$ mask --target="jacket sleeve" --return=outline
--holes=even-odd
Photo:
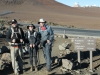
[[[28,36],[28,32],[26,32],[25,35],[25,45],[29,45]]]
[[[21,39],[25,40],[23,39],[25,39],[24,34],[24,32],[21,27]]]
[[[35,45],[37,45],[37,47],[40,43],[40,37],[41,39],[39,32],[37,32],[36,35],[36,41]]]
[[[50,33],[49,40],[52,42],[54,39],[54,33],[51,27],[49,27]]]
[[[12,42],[11,35],[11,30],[9,29],[6,36],[6,40],[9,42]]]

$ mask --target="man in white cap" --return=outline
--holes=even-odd
[[[44,57],[46,61],[46,65],[48,73],[50,70],[51,72],[51,55],[52,47],[52,43],[54,39],[54,34],[52,28],[50,26],[46,25],[46,21],[42,18],[41,18],[38,23],[39,24],[40,24],[39,28],[38,29],[39,34],[40,32],[41,37],[41,41],[40,42],[43,48]]]
[[[19,75],[19,71],[22,71],[23,73],[23,65],[22,58],[23,54],[22,49],[22,44],[24,41],[24,34],[23,30],[19,27],[18,26],[17,21],[18,20],[14,19],[12,20],[11,21],[11,26],[9,30],[8,31],[6,38],[9,43],[10,47],[11,58],[12,62],[12,66],[15,73],[15,75]]]

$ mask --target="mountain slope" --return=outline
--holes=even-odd
[[[39,18],[43,18],[47,20],[47,21],[54,22],[60,24],[69,25],[73,25],[77,27],[86,28],[90,28],[97,29],[97,28],[99,29],[100,28],[99,23],[100,25],[100,8],[96,9],[92,9],[80,8],[74,8],[66,5],[60,4],[62,3],[57,2],[54,0],[0,0],[0,11],[12,11],[15,13],[6,15],[4,17],[8,17],[10,19],[14,18],[23,20],[27,20],[38,21]],[[3,17],[3,16],[1,17],[2,19]]]

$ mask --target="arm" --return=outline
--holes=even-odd
[[[25,39],[24,34],[24,30],[23,32],[22,28],[20,28],[21,32],[21,39],[25,40],[23,39]]]
[[[25,39],[24,40],[26,45],[29,45],[28,36],[28,32],[26,32],[25,35]]]
[[[35,45],[39,46],[38,45],[40,44],[40,40],[41,38],[40,33],[36,33],[36,41]]]
[[[50,39],[51,43],[54,39],[54,33],[51,27],[49,27],[50,31],[49,41]]]

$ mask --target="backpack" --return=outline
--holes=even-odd
[[[14,32],[14,30],[11,26],[10,30],[11,28],[11,39],[14,35],[14,33],[19,33],[21,36],[21,30],[22,29],[18,28],[18,32]],[[17,45],[17,43],[14,43],[8,42],[9,46],[10,45],[14,44]],[[18,38],[17,34],[16,37]]]
[[[21,30],[22,29],[18,28],[18,32],[14,32],[14,30],[11,26],[11,39],[13,37],[14,33],[19,33],[21,36]],[[18,38],[17,34],[16,37]]]
[[[28,38],[29,40],[30,36],[34,36],[35,39],[36,37],[36,33],[35,31],[33,35],[30,35],[30,31],[26,31],[28,32]]]

